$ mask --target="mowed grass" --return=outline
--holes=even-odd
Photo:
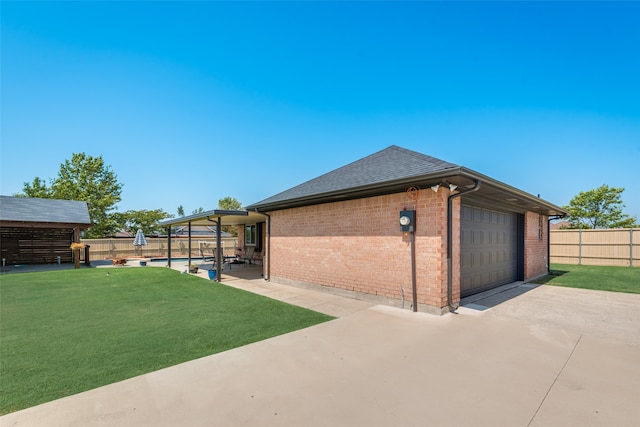
[[[332,317],[164,268],[125,268],[121,269],[88,269],[3,275],[0,279],[0,414],[4,414],[180,363],[227,350],[330,320]]]
[[[534,283],[577,288],[630,293],[640,293],[640,268],[629,267],[590,266],[580,265],[551,264],[551,270],[554,275],[548,275]]]

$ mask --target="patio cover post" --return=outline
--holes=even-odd
[[[167,250],[168,266],[170,269],[171,265],[171,227],[170,225],[167,229],[168,239],[167,246]]]
[[[222,223],[221,216],[217,216],[216,233],[216,281],[220,283],[221,279],[223,262],[223,254],[221,236],[221,225]]]
[[[188,264],[187,271],[190,272],[191,266],[191,222],[189,222],[188,225]]]
[[[191,255],[192,245],[191,241],[192,233],[192,226],[194,222],[197,225],[204,225],[208,222],[217,223],[216,240],[217,247],[216,252],[216,265],[218,272],[216,280],[220,281],[222,267],[224,262],[224,254],[223,254],[221,230],[222,224],[222,217],[233,216],[249,216],[249,211],[221,210],[215,210],[204,212],[172,220],[165,220],[160,222],[160,225],[168,227],[169,240],[171,236],[171,226],[188,225],[188,263],[191,264]],[[170,259],[171,251],[171,246],[169,242],[168,247],[168,254]]]

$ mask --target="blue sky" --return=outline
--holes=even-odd
[[[40,2],[1,2],[1,112],[0,193],[11,196],[36,177],[55,179],[60,165],[76,151],[103,157],[124,185],[119,210],[160,208],[174,215],[179,204],[189,213],[196,208],[214,209],[219,199],[229,195],[248,205],[394,144],[470,168],[562,206],[578,193],[606,184],[624,188],[625,212],[640,217],[640,2]]]

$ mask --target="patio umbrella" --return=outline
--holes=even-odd
[[[135,246],[143,246],[148,244],[144,235],[141,229],[140,228],[137,232],[133,242],[134,248],[134,254],[135,252]],[[141,254],[139,255],[142,255],[142,247],[141,250]]]

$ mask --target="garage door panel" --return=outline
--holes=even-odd
[[[472,266],[472,254],[468,253],[464,254],[462,254],[461,259],[461,266],[465,268],[468,268]]]
[[[492,272],[491,271],[490,276],[489,280],[492,282],[495,282],[499,280],[499,276],[497,272]]]
[[[471,290],[473,287],[472,277],[466,277],[465,279],[461,281],[461,292],[464,293]]]
[[[463,296],[471,294],[517,280],[517,215],[463,205],[461,212],[461,291]]]

